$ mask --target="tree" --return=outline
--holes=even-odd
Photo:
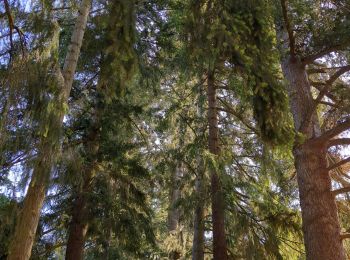
[[[290,109],[293,116],[295,131],[297,135],[293,150],[297,174],[303,222],[304,239],[307,259],[345,259],[345,254],[340,235],[340,226],[335,198],[332,188],[329,172],[332,168],[327,162],[327,151],[337,136],[350,128],[348,115],[344,115],[334,126],[321,130],[320,117],[317,112],[317,106],[322,102],[326,95],[330,96],[330,90],[339,77],[348,71],[350,67],[346,65],[342,66],[329,76],[325,83],[319,90],[317,97],[313,99],[312,87],[308,75],[307,70],[318,63],[318,59],[329,56],[333,53],[340,53],[348,47],[346,33],[349,29],[347,22],[341,26],[337,24],[339,20],[349,16],[348,10],[342,7],[347,3],[341,1],[337,3],[312,1],[307,5],[292,1],[288,2],[281,0],[281,6],[284,23],[278,25],[280,29],[279,34],[281,42],[282,71],[287,82],[287,88],[290,100]],[[332,39],[329,43],[326,39]],[[300,26],[297,32],[296,27]],[[295,13],[290,12],[295,9]]]
[[[34,241],[36,231],[39,220],[40,212],[46,193],[51,171],[55,157],[59,148],[59,130],[62,124],[65,112],[65,108],[71,88],[74,74],[85,29],[91,2],[87,0],[82,2],[77,20],[62,72],[56,63],[54,68],[57,74],[54,80],[57,88],[53,100],[49,103],[50,105],[47,116],[50,122],[40,122],[47,125],[45,130],[41,134],[41,139],[37,149],[38,149],[36,164],[34,168],[32,178],[16,228],[9,251],[8,259],[29,259]],[[58,41],[54,37],[53,41]],[[56,55],[53,51],[52,55]]]

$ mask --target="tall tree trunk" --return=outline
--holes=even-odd
[[[7,259],[12,260],[20,260],[29,259],[31,254],[31,249],[33,245],[39,220],[41,207],[43,204],[46,192],[46,186],[41,184],[48,182],[46,176],[49,176],[52,162],[51,161],[51,157],[48,153],[45,160],[45,155],[41,154],[37,165],[34,170],[32,179],[30,183],[18,223],[16,226],[15,234],[10,246],[9,254]],[[47,142],[41,147],[42,151],[49,149]]]
[[[299,189],[300,202],[302,214],[304,240],[307,259],[314,260],[341,260],[346,258],[340,235],[340,227],[335,199],[331,192],[331,179],[327,167],[327,161],[326,157],[327,149],[326,144],[316,138],[320,135],[318,118],[315,112],[306,127],[302,127],[313,109],[313,99],[311,93],[311,89],[306,72],[305,67],[298,57],[288,57],[282,63],[282,67],[285,78],[288,80],[288,89],[291,111],[293,115],[294,123],[296,131],[300,131],[305,136],[306,140],[295,144],[293,151]]]
[[[82,173],[82,177],[83,181],[82,186],[77,192],[77,197],[73,204],[72,215],[68,236],[65,260],[83,260],[84,248],[86,238],[86,234],[88,230],[89,212],[89,203],[88,196],[91,191],[92,183],[98,161],[97,159],[100,147],[99,143],[101,122],[100,120],[103,109],[103,107],[97,107],[93,125],[90,129],[87,139],[84,143],[84,145],[87,155],[86,161],[87,162]]]
[[[198,168],[195,183],[196,205],[194,212],[194,219],[193,228],[194,232],[193,236],[192,255],[192,260],[204,260],[204,256],[205,222],[205,210],[206,200],[204,199],[206,196],[206,188],[207,188],[205,180],[205,167],[204,160],[201,153],[199,153],[197,159]],[[198,117],[204,121],[205,111],[202,102],[200,101],[203,96],[203,89],[200,87],[198,100],[197,111]],[[199,131],[205,131],[207,124],[203,124]]]
[[[70,260],[82,260],[84,253],[84,247],[86,235],[88,228],[88,221],[86,220],[88,213],[86,193],[85,189],[78,194],[75,203],[74,201],[74,206],[72,214],[72,218],[69,230],[69,235],[67,243],[66,254],[65,259]]]
[[[180,199],[180,195],[179,182],[182,175],[182,164],[179,162],[175,169],[175,170],[172,175],[170,195],[170,206],[168,214],[168,231],[170,232],[174,232],[178,229],[180,218],[180,211],[176,205],[177,201]],[[176,260],[174,259],[178,259],[181,257],[181,253],[175,250],[169,253],[169,259]]]
[[[38,225],[41,210],[45,197],[50,177],[51,170],[59,144],[59,135],[55,134],[58,129],[48,129],[47,135],[42,137],[41,144],[38,148],[38,157],[33,172],[32,178],[25,198],[24,203],[9,250],[8,260],[26,260],[30,258],[32,247],[34,242],[36,230]],[[86,26],[91,0],[83,0],[79,12],[66,58],[63,70],[61,76],[61,92],[58,97],[59,106],[67,102],[71,89],[74,75]],[[54,122],[58,122],[53,126],[61,128],[63,121],[64,111],[63,109],[55,115]]]
[[[215,260],[224,260],[228,259],[227,250],[226,237],[225,233],[224,212],[224,201],[220,179],[218,174],[214,168],[210,169],[211,173],[211,189],[212,211],[213,233],[213,255]],[[220,150],[218,136],[218,125],[217,106],[217,102],[215,82],[214,72],[209,72],[207,81],[208,87],[207,95],[209,108],[208,109],[209,135],[209,140],[208,144],[209,148],[209,152],[213,154],[218,156],[220,154]]]
[[[88,230],[89,210],[88,195],[91,191],[91,184],[94,173],[95,162],[91,167],[87,168],[83,173],[83,187],[79,190],[76,198],[73,204],[72,215],[68,236],[65,260],[82,260],[84,255],[84,247],[86,239],[86,235]]]
[[[198,171],[195,183],[195,191],[197,196],[197,200],[196,207],[194,213],[194,234],[193,238],[192,257],[193,260],[204,260],[204,237],[205,227],[204,223],[205,213],[205,199],[204,201],[205,193],[205,187],[203,178],[204,174],[203,160],[200,160],[199,171]]]
[[[169,232],[173,232],[177,230],[179,226],[180,218],[180,209],[176,205],[181,196],[180,183],[181,178],[183,175],[183,163],[179,160],[175,168],[175,170],[172,174],[171,180],[170,199],[170,206],[168,214],[168,228]],[[181,149],[184,143],[184,137],[186,130],[185,124],[181,120],[179,128],[180,128],[178,148]],[[181,252],[175,251],[170,252],[169,258],[174,260],[181,258]]]
[[[179,209],[175,206],[177,201],[180,199],[180,194],[179,183],[182,173],[182,167],[181,163],[178,163],[172,175],[171,180],[171,187],[172,185],[170,192],[170,207],[168,213],[168,230],[171,231],[175,231],[177,228],[179,223],[180,213]]]

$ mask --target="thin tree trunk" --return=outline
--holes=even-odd
[[[170,206],[168,214],[168,228],[169,232],[173,232],[177,230],[179,226],[180,218],[180,209],[176,205],[181,196],[180,183],[181,178],[183,174],[183,163],[179,160],[172,175],[171,183],[170,196]],[[180,121],[180,127],[179,142],[178,147],[181,148],[184,143],[185,125]],[[175,260],[181,258],[181,252],[175,251],[170,252],[169,258]]]
[[[168,231],[170,232],[174,232],[178,229],[180,218],[180,211],[176,205],[177,201],[180,199],[180,195],[179,182],[182,175],[182,164],[178,163],[175,170],[172,175],[171,185],[172,185],[170,192],[170,206],[168,214]],[[182,253],[175,250],[169,253],[169,259],[175,260],[180,258]]]
[[[79,260],[83,259],[86,234],[88,229],[88,221],[86,219],[88,214],[87,203],[86,193],[85,195],[83,190],[83,192],[79,193],[74,204],[72,218],[69,230],[69,235],[67,243],[66,254],[65,260]]]
[[[224,215],[224,200],[222,192],[222,188],[219,176],[213,167],[211,170],[211,189],[212,211],[213,233],[213,255],[215,260],[224,260],[228,259],[227,250],[225,230]],[[218,137],[218,125],[216,92],[214,72],[209,72],[207,81],[208,85],[208,102],[209,108],[208,112],[209,132],[209,152],[215,155],[219,155],[220,151]]]
[[[340,227],[335,199],[331,192],[331,179],[327,167],[327,162],[326,155],[327,149],[326,144],[316,140],[320,133],[317,115],[314,112],[311,122],[306,128],[302,130],[302,134],[306,137],[306,141],[300,143],[296,143],[293,151],[299,189],[300,202],[302,214],[304,240],[307,259],[314,260],[342,260],[346,258],[340,235]],[[285,78],[289,81],[288,88],[291,110],[293,117],[296,131],[300,131],[302,125],[313,107],[313,101],[311,93],[311,89],[304,66],[297,57],[285,59],[282,63],[282,67]]]
[[[170,206],[168,214],[168,229],[170,232],[176,230],[179,224],[180,213],[179,209],[175,206],[176,202],[180,199],[180,194],[179,183],[182,173],[182,166],[180,162],[179,165],[177,165],[175,170],[172,175],[171,185],[172,185],[170,193]]]
[[[72,219],[70,225],[67,243],[66,253],[65,260],[82,260],[84,255],[84,247],[86,238],[86,234],[88,230],[88,220],[89,216],[88,203],[88,195],[90,191],[91,186],[91,182],[94,174],[94,167],[92,164],[91,168],[87,169],[83,174],[84,181],[82,189],[78,193],[77,197],[73,204],[72,215]]]
[[[205,201],[204,197],[205,197],[203,178],[203,161],[201,160],[195,183],[195,190],[197,197],[197,202],[196,207],[194,213],[194,234],[193,238],[192,257],[193,260],[204,260],[204,235],[205,227],[204,223],[205,215]]]
[[[59,135],[55,134],[58,129],[48,129],[47,136],[42,136],[41,145],[38,149],[38,155],[36,165],[34,168],[32,177],[15,232],[9,250],[8,260],[26,260],[30,258],[31,252],[35,237],[36,230],[38,225],[41,210],[45,197],[50,177],[51,170],[59,144]],[[59,95],[58,102],[67,103],[71,88],[84,33],[90,8],[90,4],[91,0],[83,0],[81,6],[74,30],[62,73],[63,77],[61,80],[61,92]],[[54,127],[61,127],[63,122],[64,112],[63,110],[56,114]]]
[[[206,184],[204,180],[205,176],[205,167],[204,162],[203,155],[199,153],[197,159],[198,168],[195,183],[196,205],[194,212],[194,219],[193,230],[194,228],[192,251],[192,260],[204,260],[204,256],[205,226],[205,221],[206,189]],[[203,105],[200,100],[204,93],[202,87],[199,92],[199,95],[197,109],[197,113],[199,118],[204,120],[205,114]],[[205,131],[206,125],[205,123],[199,131]]]
[[[65,260],[82,260],[84,255],[84,247],[86,239],[86,234],[88,230],[89,212],[89,204],[88,195],[91,191],[92,182],[95,172],[99,150],[100,131],[99,131],[101,124],[100,120],[103,108],[97,109],[94,121],[94,124],[91,128],[86,141],[84,144],[87,154],[85,169],[82,173],[83,183],[81,189],[77,191],[77,197],[73,204],[72,215],[68,236]]]

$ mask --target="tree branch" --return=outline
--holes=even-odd
[[[322,57],[332,52],[337,51],[344,49],[347,45],[343,45],[337,44],[339,45],[335,45],[329,46],[318,52],[314,54],[312,54],[303,58],[302,61],[304,65],[306,65],[312,63],[317,59]]]
[[[10,32],[9,37],[10,35],[10,41],[11,49],[15,48],[14,47],[13,42],[13,35],[14,25],[14,21],[12,16],[10,7],[8,1],[9,0],[2,0],[4,1],[5,11],[6,14],[8,19],[9,28]]]
[[[342,160],[328,167],[327,170],[329,171],[339,167],[349,162],[350,162],[350,157],[347,158]]]
[[[293,58],[295,55],[295,40],[293,30],[292,30],[288,16],[287,8],[286,4],[286,0],[281,0],[282,11],[285,25],[288,35],[289,40],[290,54]]]
[[[350,64],[346,66],[342,67],[338,70],[326,81],[325,86],[319,93],[313,104],[311,108],[306,115],[302,123],[300,128],[300,132],[304,132],[308,127],[311,121],[312,117],[313,114],[317,107],[317,106],[324,97],[329,91],[329,90],[332,86],[332,85],[339,77],[345,73],[350,70]]]
[[[338,135],[347,130],[350,129],[350,119],[348,119],[343,122],[338,124],[333,128],[327,131],[319,137],[317,138],[321,141],[327,141]]]
[[[329,147],[340,145],[350,145],[350,138],[340,138],[336,139],[333,139],[329,141],[328,146]]]
[[[238,113],[233,109],[231,108],[229,104],[220,98],[218,96],[217,98],[225,108],[217,108],[217,109],[232,115],[239,119],[246,127],[255,133],[258,133],[257,129],[256,129],[244,120],[244,118]]]
[[[350,233],[344,233],[340,234],[340,236],[341,240],[345,239],[350,238]]]
[[[346,186],[348,187],[345,187],[338,189],[332,191],[332,193],[335,197],[336,196],[340,194],[350,192],[350,186]]]

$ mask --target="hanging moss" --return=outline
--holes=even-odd
[[[136,33],[135,28],[135,5],[134,1],[121,0],[119,1],[113,1],[110,5],[109,15],[107,16],[105,38],[105,49],[103,53],[105,56],[103,64],[101,66],[101,77],[103,79],[100,83],[100,87],[107,97],[112,97],[116,95],[123,95],[127,83],[131,82],[137,71],[138,66],[137,55],[134,48],[135,48]],[[104,87],[107,82],[112,83],[113,88]]]
[[[192,60],[201,66],[219,71],[227,68],[227,63],[234,69],[240,68],[240,73],[245,74],[252,91],[251,99],[256,121],[261,133],[262,139],[272,145],[283,144],[291,140],[292,128],[288,112],[288,100],[280,78],[278,54],[274,47],[276,41],[270,7],[266,1],[247,0],[249,1],[192,1],[189,7],[188,19],[186,23],[186,27],[190,36],[188,45]]]

